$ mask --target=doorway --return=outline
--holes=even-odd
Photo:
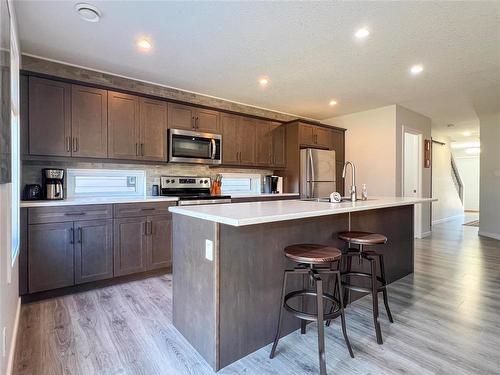
[[[403,196],[408,197],[422,197],[422,192],[422,134],[417,131],[405,128],[403,132]],[[414,220],[414,236],[417,238],[422,238],[422,227],[421,223],[422,211],[421,204],[415,205]]]

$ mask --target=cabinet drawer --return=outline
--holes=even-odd
[[[66,222],[80,220],[87,220],[110,219],[112,218],[112,205],[74,205],[76,206],[53,207],[43,207],[29,208],[28,215],[29,224],[53,223],[60,222]]]
[[[149,203],[132,203],[114,204],[114,218],[133,217],[137,217],[155,215],[168,215],[171,213],[167,210],[171,206],[175,206],[177,202],[153,202]]]

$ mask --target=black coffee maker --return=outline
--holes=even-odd
[[[42,176],[43,186],[45,194],[45,199],[50,200],[60,200],[64,199],[63,183],[64,175],[64,169],[59,169],[47,168],[42,170]]]
[[[279,176],[267,175],[265,177],[264,175],[263,191],[264,193],[268,193],[275,194],[279,193],[278,188],[278,184]]]

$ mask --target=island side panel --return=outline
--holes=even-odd
[[[277,328],[283,272],[287,268],[293,268],[296,264],[286,260],[283,251],[286,246],[297,243],[321,243],[341,247],[343,242],[337,239],[337,232],[348,229],[348,214],[339,214],[330,216],[237,227],[221,225],[220,230],[219,254],[220,266],[220,369],[273,341]],[[282,336],[286,335],[300,327],[300,321],[286,312]],[[288,290],[302,288],[302,279],[299,275],[289,279]]]
[[[217,368],[217,311],[218,307],[217,298],[217,269],[216,265],[217,257],[217,232],[218,224],[212,222],[173,213],[173,323],[176,328],[203,357],[214,370]],[[214,251],[214,262],[205,258],[205,240],[212,240]]]
[[[351,213],[351,230],[359,230],[383,234],[389,239],[385,245],[372,246],[377,250],[384,255],[384,262],[387,282],[390,283],[414,272],[414,205],[408,205],[381,209],[357,212]],[[364,263],[362,268],[367,271],[369,270],[368,263]],[[353,268],[356,269],[357,262],[353,261]]]

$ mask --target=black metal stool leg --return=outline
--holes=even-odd
[[[270,355],[270,359],[274,358],[276,348],[280,337],[281,331],[282,322],[283,314],[284,303],[286,287],[287,276],[289,272],[290,271],[285,271],[284,273],[282,291],[281,296],[281,300],[279,313],[279,317],[277,330],[275,338],[272,349]]]
[[[342,330],[343,334],[349,353],[352,358],[354,358],[354,356],[352,348],[349,340],[347,335],[346,326],[344,307],[343,302],[341,298],[339,298],[341,317]],[[337,285],[339,296],[341,295],[341,285],[340,281],[341,281],[340,273],[339,270],[336,274]]]
[[[342,292],[340,287],[341,283],[341,278],[336,276],[336,273],[335,275],[332,279],[332,277],[329,278],[328,286],[328,290],[330,290],[329,285],[333,278],[333,296],[339,300],[340,300],[344,297],[342,297]],[[339,275],[340,275],[340,262],[337,262],[337,266],[336,269]],[[335,305],[332,304],[332,306],[330,309],[329,314],[330,314],[334,311]],[[325,324],[328,328],[330,326],[331,322],[331,320],[327,320]],[[332,263],[330,264],[330,270],[334,271]],[[338,292],[338,297],[337,295]]]
[[[345,307],[346,306],[351,303],[351,290],[348,288],[344,288],[344,299],[343,303]],[[348,251],[346,258],[346,272],[351,272],[352,270],[352,256],[350,256]],[[347,275],[347,281],[346,279],[347,284],[351,285],[351,277]]]
[[[306,273],[303,277],[303,289],[307,290],[308,288],[309,290],[309,275],[307,274]],[[305,334],[306,332],[306,327],[307,321],[302,319],[301,322],[301,334]],[[307,311],[307,301],[305,297],[302,297],[302,311]]]
[[[326,365],[325,350],[323,316],[324,316],[323,305],[323,282],[320,276],[315,272],[314,279],[316,284],[317,302],[317,317],[318,339],[319,360],[320,364],[320,375],[326,375]]]
[[[382,290],[384,303],[387,315],[390,322],[393,323],[393,319],[389,306],[388,299],[388,295],[386,287],[387,283],[386,280],[384,262],[383,255],[379,254],[379,264],[381,272],[381,276],[383,288]]]
[[[376,264],[375,259],[370,257],[366,257],[370,261],[371,271],[371,284],[373,307],[373,317],[376,334],[377,342],[379,344],[383,344],[382,336],[381,331],[380,325],[378,321],[379,312],[378,311],[378,289],[376,271]]]

